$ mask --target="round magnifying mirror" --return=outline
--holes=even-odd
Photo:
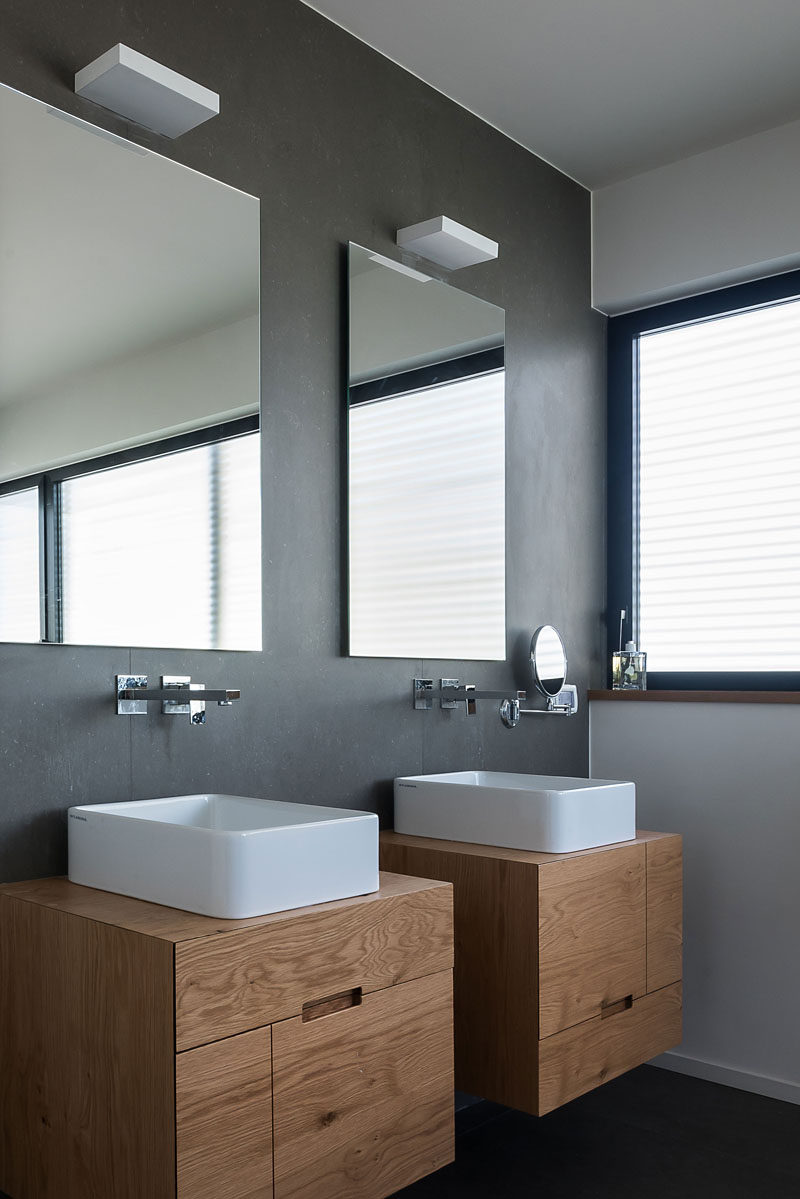
[[[534,682],[540,693],[547,697],[555,697],[562,689],[565,682],[567,666],[566,650],[561,636],[556,628],[551,625],[544,625],[537,628],[532,637],[530,648],[530,661]]]

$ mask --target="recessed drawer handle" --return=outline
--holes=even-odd
[[[601,1005],[601,1018],[606,1018],[625,1010],[629,1010],[633,1005],[633,995],[630,994],[620,999],[610,1002],[606,1002]]]
[[[306,1022],[336,1013],[360,1005],[362,1001],[362,987],[357,987],[334,995],[311,1001],[303,1005],[302,1012],[302,1022]]]

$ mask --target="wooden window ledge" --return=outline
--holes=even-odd
[[[661,702],[743,703],[770,704],[800,704],[800,691],[712,690],[708,691],[692,690],[650,690],[646,691],[624,690],[594,689],[588,691],[588,701]]]

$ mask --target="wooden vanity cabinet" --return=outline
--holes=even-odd
[[[451,882],[454,888],[455,934],[455,1076],[458,1089],[540,1116],[681,1042],[682,915],[682,844],[679,835],[640,832],[634,841],[566,854],[535,853],[409,836],[388,831],[381,836],[381,863],[383,868]]]
[[[382,873],[379,893],[243,921],[219,921],[51,879],[0,887],[0,1189],[18,1199],[380,1199],[453,1160],[452,967],[452,888],[446,884]]]

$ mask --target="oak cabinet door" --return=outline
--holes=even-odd
[[[652,992],[682,978],[682,838],[678,835],[647,843],[647,991]]]
[[[381,1199],[453,1160],[452,972],[448,970],[361,996],[359,990],[305,1005],[302,1015],[273,1025],[273,1088],[275,1199]]]
[[[592,853],[539,865],[539,1034],[542,1039],[596,1016],[614,1005],[631,1002],[646,992],[646,845],[633,844],[599,853]]]
[[[264,1028],[181,1053],[176,1058],[177,1199],[273,1199],[271,1079],[271,1029]]]

